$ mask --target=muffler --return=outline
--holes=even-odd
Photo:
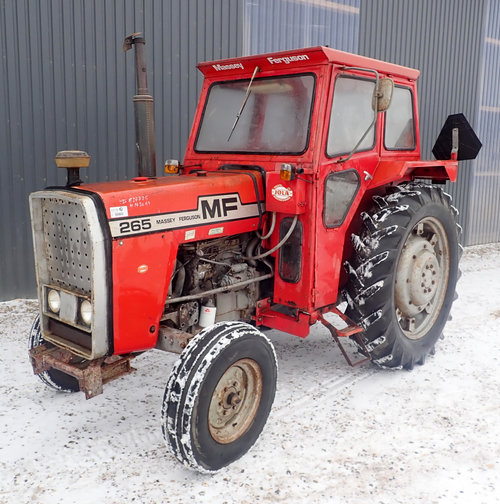
[[[156,177],[156,162],[155,145],[154,122],[154,105],[153,98],[149,93],[148,89],[145,50],[145,40],[140,33],[135,33],[125,38],[123,49],[124,53],[135,46],[135,56],[137,83],[137,94],[133,97],[135,126],[137,172],[139,177]]]

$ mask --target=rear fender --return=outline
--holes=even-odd
[[[393,160],[389,161],[384,161],[380,162],[376,169],[368,189],[373,189],[377,187],[394,183],[398,183],[406,180],[423,179],[427,179],[438,182],[447,181],[455,182],[457,177],[457,171],[458,165],[457,161],[452,160],[438,161],[400,161]]]

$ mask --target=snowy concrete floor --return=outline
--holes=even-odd
[[[165,449],[159,424],[162,394],[175,356],[154,351],[141,355],[134,362],[136,373],[105,386],[104,394],[86,402],[81,393],[69,395],[52,392],[33,376],[27,357],[27,335],[37,307],[35,301],[19,300],[0,303],[0,337],[5,348],[0,357],[0,503],[191,503],[283,503],[396,504],[489,504],[500,502],[500,371],[500,244],[467,248],[462,261],[463,276],[458,285],[459,298],[453,306],[453,319],[445,329],[445,339],[438,344],[436,355],[411,371],[383,371],[370,365],[349,369],[324,328],[317,324],[306,341],[274,331],[269,334],[275,345],[280,365],[279,386],[274,408],[261,438],[247,455],[212,477],[185,470]]]

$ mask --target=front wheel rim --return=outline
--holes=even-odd
[[[214,440],[221,444],[227,444],[235,441],[248,431],[256,416],[262,396],[263,385],[262,372],[257,362],[251,359],[241,359],[229,367],[224,373],[215,387],[210,403],[208,415],[208,424],[210,433]]]
[[[395,289],[395,307],[398,323],[405,336],[413,340],[421,339],[427,334],[438,318],[442,308],[447,290],[450,270],[450,249],[446,231],[442,223],[434,217],[426,217],[418,222],[410,232],[403,246],[396,270]]]

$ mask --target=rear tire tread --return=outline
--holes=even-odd
[[[362,216],[362,231],[357,235],[353,233],[354,256],[351,261],[346,261],[344,265],[350,279],[343,293],[348,304],[346,314],[365,329],[363,339],[368,348],[372,361],[380,367],[412,369],[415,364],[423,364],[428,353],[433,353],[434,341],[429,341],[425,349],[411,350],[412,345],[402,344],[401,338],[393,335],[401,332],[398,322],[393,314],[392,301],[393,296],[392,285],[402,240],[411,224],[413,216],[422,208],[428,205],[436,204],[447,209],[455,224],[457,244],[463,231],[456,221],[458,213],[451,204],[451,198],[439,188],[429,185],[412,183],[389,188],[386,196],[373,196],[374,204],[371,210]],[[459,277],[459,272],[450,271],[450,282]],[[458,261],[462,253],[462,247],[457,247]],[[456,297],[456,292],[452,293],[449,306]],[[441,330],[434,339],[442,338]],[[454,292],[455,286],[450,284]],[[421,346],[413,344],[413,348]]]

